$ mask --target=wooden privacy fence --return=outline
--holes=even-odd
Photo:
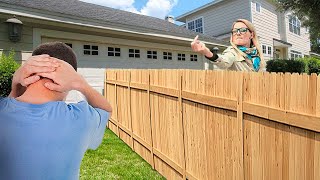
[[[224,71],[168,70],[113,70],[106,70],[105,96],[112,104],[114,110],[109,123],[109,128],[115,133],[154,168],[168,179],[233,179],[237,180],[288,179],[308,179],[320,180],[320,87],[320,77],[314,75],[251,73]]]

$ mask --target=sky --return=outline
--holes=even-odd
[[[166,15],[171,15],[175,17],[176,17],[197,8],[213,1],[214,0],[80,0],[82,1],[100,5],[114,8],[145,15],[155,17],[162,19],[164,19]]]

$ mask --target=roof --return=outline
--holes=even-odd
[[[186,17],[192,14],[207,8],[215,5],[225,0],[213,0],[213,2],[208,3],[202,6],[191,11],[185,13],[175,18],[178,21],[182,22],[186,22]]]
[[[137,28],[143,31],[158,33],[162,34],[188,38],[193,38],[198,34],[202,40],[216,44],[223,45],[227,45],[226,43],[215,38],[205,35],[194,32],[185,28],[161,19],[156,18],[115,9],[98,5],[88,3],[77,0],[0,0],[0,10],[1,8],[1,4],[13,5],[15,7],[22,7],[30,9],[31,11],[35,11],[39,10],[43,13],[51,14],[53,13],[63,17],[72,18],[78,17],[81,18],[85,18],[93,22],[97,22],[97,19],[102,26],[111,26],[111,24],[116,24],[130,28]]]

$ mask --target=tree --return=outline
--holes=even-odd
[[[288,10],[292,10],[296,16],[300,19],[303,24],[303,26],[309,27],[310,31],[309,30],[310,34],[311,43],[312,47],[311,48],[313,52],[320,53],[320,4],[320,0],[274,0],[279,3],[277,4],[279,5],[279,9],[284,11]]]

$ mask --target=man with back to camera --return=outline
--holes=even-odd
[[[78,179],[81,161],[87,148],[96,149],[101,143],[109,115],[113,109],[105,98],[95,90],[76,72],[77,66],[76,57],[72,49],[63,43],[56,42],[43,44],[38,47],[34,50],[31,58],[15,72],[12,84],[12,90],[8,98],[0,98],[0,179],[13,180],[28,179],[37,180],[52,179],[65,180]],[[63,101],[70,90],[75,90],[80,91],[88,100],[73,104],[67,104]]]

